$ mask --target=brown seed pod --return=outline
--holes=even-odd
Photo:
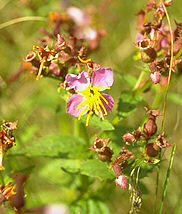
[[[111,151],[109,147],[105,147],[103,151],[101,152],[99,152],[97,153],[98,159],[104,162],[109,161],[110,163],[112,156],[113,152]]]
[[[151,119],[150,119],[144,124],[144,128],[143,131],[149,138],[157,132],[157,126],[155,120]]]
[[[149,157],[156,157],[158,155],[159,147],[154,143],[150,143],[146,145],[145,152]]]

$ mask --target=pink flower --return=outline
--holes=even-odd
[[[126,189],[127,187],[127,180],[126,176],[122,175],[118,175],[120,176],[116,177],[115,181],[117,185],[119,185],[121,188]]]
[[[88,16],[80,9],[76,7],[69,7],[67,11],[67,15],[74,21],[76,25],[81,26],[85,26],[89,25],[90,21]]]
[[[113,83],[113,73],[111,69],[109,68],[105,68],[101,67],[92,72],[91,78],[89,75],[86,71],[82,71],[81,73],[77,75],[73,74],[67,74],[66,79],[67,84],[68,83],[69,87],[75,90],[75,93],[68,99],[67,106],[67,113],[71,114],[79,119],[84,115],[88,113],[86,121],[86,126],[88,126],[89,120],[93,113],[100,117],[104,120],[104,116],[108,114],[106,113],[111,111],[114,104],[114,100],[113,100],[112,96],[100,92],[110,88]]]

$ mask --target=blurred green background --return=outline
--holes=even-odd
[[[0,30],[0,119],[5,119],[8,121],[19,120],[18,129],[15,135],[20,146],[25,146],[45,135],[58,132],[74,134],[73,129],[74,119],[66,114],[65,103],[57,92],[58,81],[43,78],[38,82],[29,73],[24,73],[15,82],[7,83],[7,79],[13,74],[17,72],[21,64],[22,58],[25,57],[32,48],[33,44],[37,44],[37,39],[42,37],[39,31],[39,27],[49,28],[48,23],[41,21],[28,21],[6,27]],[[139,64],[132,57],[137,53],[134,44],[136,36],[136,18],[135,14],[143,7],[146,2],[145,0],[94,0],[90,1],[80,0],[41,0],[0,0],[0,24],[18,17],[29,16],[41,16],[46,17],[50,11],[64,12],[66,6],[71,5],[82,8],[87,11],[92,10],[95,14],[93,17],[93,22],[97,28],[106,28],[107,34],[101,40],[100,48],[91,55],[94,61],[106,67],[111,67],[115,73],[115,82],[111,92],[117,103],[117,98],[121,92],[130,88],[130,84],[124,78],[126,74],[133,75],[133,80],[139,76],[140,70],[135,66]],[[55,168],[49,163],[49,159],[43,158],[26,159],[12,156],[8,156],[8,160],[11,164],[12,168],[18,170],[27,166],[35,165],[34,171],[30,176],[26,184],[27,204],[28,209],[43,204],[61,202],[68,204],[77,196],[73,186],[72,190],[68,187],[72,181],[70,176],[62,171],[54,171]],[[181,159],[182,132],[181,123],[182,92],[181,85],[182,78],[179,75],[172,84],[170,91],[179,95],[174,99],[169,100],[167,106],[166,131],[169,141],[177,143],[177,150],[173,167],[170,179],[170,183],[163,213],[168,214],[180,214],[182,209],[182,194],[181,190],[182,186]],[[104,197],[112,214],[122,214],[128,212],[130,205],[128,192],[117,187],[113,189],[114,183],[106,191]],[[154,172],[149,175],[150,176],[142,180],[149,190],[143,196],[143,200],[141,213],[152,213],[152,207],[155,190],[155,183],[156,173]],[[136,129],[145,116],[144,107],[140,106],[135,113],[128,118],[123,120],[119,125],[118,138],[128,129]],[[168,9],[174,25],[174,19],[179,22],[182,20],[181,0],[175,0],[171,7]],[[166,161],[163,161],[160,182],[160,189],[162,189],[169,157],[170,149],[165,154]],[[155,89],[151,92],[144,94],[144,98],[149,106],[152,105],[155,93]],[[108,117],[112,120],[112,114]],[[113,193],[109,191],[115,189]]]

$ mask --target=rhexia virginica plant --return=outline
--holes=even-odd
[[[5,160],[5,171],[0,172],[1,187],[0,192],[1,203],[5,209],[14,209],[16,213],[39,213],[50,214],[61,213],[82,214],[95,213],[102,214],[109,213],[106,203],[118,200],[113,192],[114,188],[124,192],[129,192],[131,204],[129,214],[140,213],[142,208],[144,189],[142,179],[147,177],[150,172],[157,168],[157,179],[159,179],[160,166],[163,160],[166,149],[172,145],[171,157],[165,181],[159,209],[160,214],[162,211],[175,151],[175,144],[168,142],[168,133],[165,129],[165,120],[167,96],[172,75],[180,75],[181,65],[182,32],[181,23],[176,23],[177,28],[173,32],[166,6],[172,5],[172,1],[162,1],[148,0],[145,8],[137,12],[138,26],[138,32],[135,44],[138,50],[137,58],[141,73],[138,80],[122,73],[123,77],[133,87],[127,86],[127,92],[122,84],[121,94],[116,96],[109,91],[112,95],[106,93],[109,89],[120,80],[121,71],[114,74],[115,66],[113,62],[113,70],[109,67],[93,62],[93,57],[88,59],[88,55],[99,47],[100,39],[106,32],[102,29],[96,28],[92,22],[95,13],[97,17],[101,11],[95,7],[87,7],[93,17],[89,17],[85,11],[71,6],[66,9],[66,13],[49,12],[49,21],[50,29],[40,28],[43,38],[38,40],[24,60],[18,74],[11,77],[9,82],[15,81],[21,72],[30,71],[36,80],[36,86],[45,84],[44,78],[53,78],[58,86],[58,92],[61,98],[57,101],[58,94],[50,92],[46,89],[46,96],[38,96],[37,102],[44,106],[49,105],[49,109],[55,109],[56,118],[51,120],[58,126],[55,120],[61,120],[60,132],[49,135],[45,134],[40,127],[38,128],[40,139],[34,143],[32,139],[37,138],[36,133],[33,128],[29,131],[31,136],[29,140],[25,133],[20,134],[17,145]],[[3,170],[3,154],[16,144],[12,132],[16,127],[16,123],[8,123],[4,121],[0,132],[1,148],[1,166]],[[34,203],[30,195],[30,188],[25,187],[32,182],[35,187],[37,183],[43,187],[40,191],[43,196],[43,202]],[[157,212],[159,180],[156,180],[156,187],[155,198],[153,202],[154,210],[153,214]],[[47,193],[53,183],[57,190],[53,193],[55,200]],[[141,117],[139,122],[135,126],[135,117],[131,114],[137,109],[135,116]],[[139,108],[143,111],[143,106],[146,112],[145,116],[141,114]],[[129,119],[133,121],[131,127],[127,127]],[[52,132],[50,123],[46,131]],[[157,93],[153,103],[153,94],[154,90]],[[31,181],[27,180],[29,173]],[[62,203],[68,204],[68,209]],[[21,130],[26,122],[23,121]],[[112,112],[107,118],[108,112]],[[65,128],[67,123],[69,128]]]

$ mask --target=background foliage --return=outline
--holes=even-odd
[[[122,145],[121,136],[127,131],[137,128],[145,116],[143,106],[145,101],[148,106],[159,107],[154,101],[156,86],[152,86],[152,91],[146,93],[138,98],[134,98],[126,93],[133,88],[141,71],[137,68],[138,63],[132,59],[136,52],[134,44],[136,33],[136,14],[146,1],[142,0],[125,0],[110,1],[105,11],[101,10],[105,1],[93,1],[74,0],[66,1],[51,0],[37,1],[22,0],[18,1],[2,0],[0,4],[0,23],[22,16],[46,16],[51,11],[64,11],[64,4],[68,3],[77,7],[98,10],[94,20],[97,27],[105,28],[107,33],[101,42],[100,48],[90,56],[96,61],[106,67],[111,67],[115,74],[115,81],[110,94],[116,99],[115,111],[108,116],[108,121],[112,121],[118,105],[120,121],[114,129],[115,136],[110,132],[114,126],[106,122],[100,127],[95,128],[91,127],[86,128],[82,124],[66,113],[65,103],[57,92],[58,82],[46,78],[36,81],[34,77],[27,73],[21,75],[17,81],[6,83],[7,79],[18,70],[22,59],[41,36],[39,30],[41,26],[48,28],[47,23],[39,21],[19,23],[0,30],[0,57],[1,61],[0,72],[0,118],[9,121],[18,120],[17,144],[8,154],[4,174],[9,174],[14,171],[29,171],[30,175],[25,186],[26,196],[26,206],[29,208],[51,203],[62,202],[72,207],[73,213],[77,211],[81,213],[97,214],[102,213],[127,213],[130,205],[128,192],[115,186],[113,174],[108,173],[106,164],[94,159],[88,159],[94,154],[88,150],[93,141],[95,132],[102,137],[111,137],[111,147],[114,151],[118,151]],[[177,143],[177,149],[169,187],[164,210],[165,214],[179,214],[182,208],[181,203],[182,176],[181,171],[181,120],[182,92],[181,85],[182,77],[178,76],[172,80],[167,106],[166,129],[170,140]],[[151,213],[151,202],[154,196],[155,188],[155,172],[142,180],[141,187],[144,194],[141,213]],[[181,1],[175,0],[169,11],[172,18],[179,22],[182,20]],[[168,162],[163,163],[160,181],[162,186]],[[107,178],[111,180],[106,186],[101,180]],[[164,158],[168,158],[171,151],[167,151]],[[93,183],[92,189],[88,189],[88,183]],[[92,173],[94,165],[98,168]],[[82,199],[78,200],[80,194]],[[8,181],[9,177],[4,178]],[[95,181],[93,175],[97,178]]]

